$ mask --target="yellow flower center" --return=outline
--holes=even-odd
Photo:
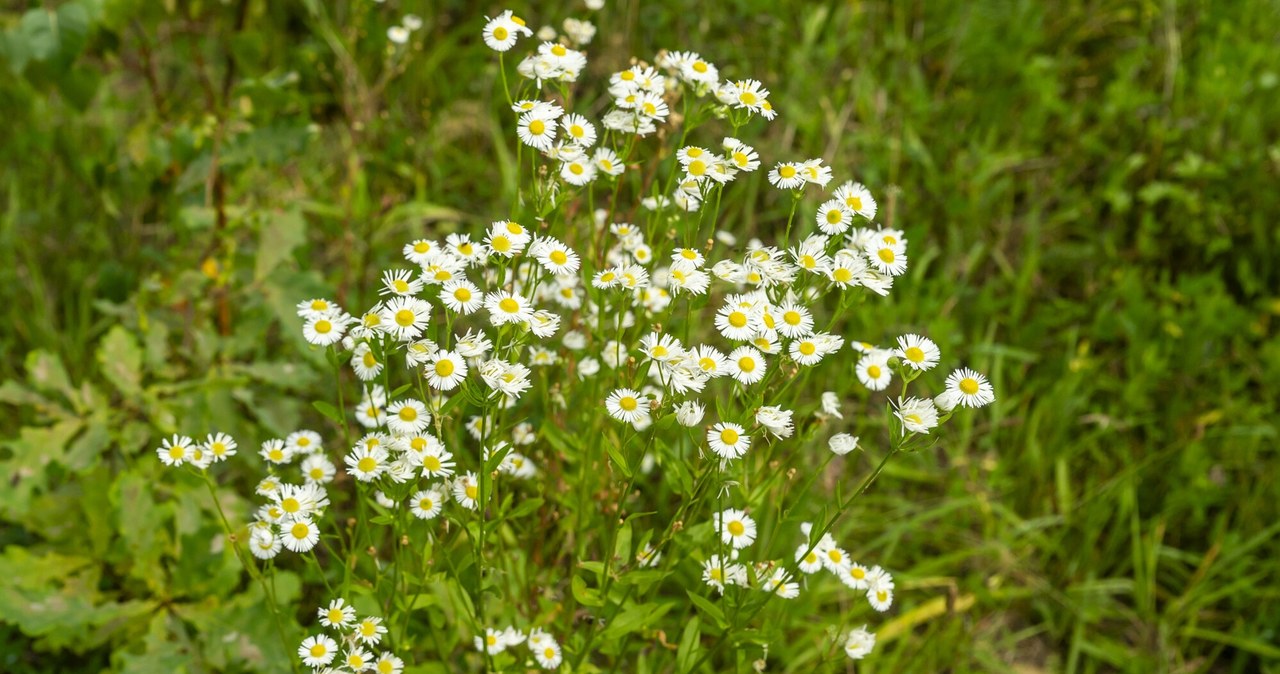
[[[843,214],[837,209],[833,208],[827,211],[826,218],[825,218],[828,223],[833,225],[838,224],[843,220]]]
[[[296,513],[301,509],[301,505],[299,501],[292,497],[282,499],[281,506],[286,513]]]
[[[269,451],[269,459],[274,462],[280,462],[284,460],[284,454],[282,450],[278,448],[274,448]]]
[[[499,303],[499,308],[506,313],[516,313],[519,309],[519,304],[513,298],[504,298]]]
[[[850,209],[856,212],[862,210],[862,201],[860,197],[856,196],[851,196],[846,199],[846,203]]]
[[[881,248],[877,254],[880,259],[887,264],[892,264],[895,259],[894,251],[890,248]]]
[[[478,489],[476,485],[467,485],[465,488],[465,493],[467,497],[473,500],[477,499],[478,493]]]
[[[310,529],[308,525],[299,521],[293,525],[290,532],[293,537],[300,540],[307,538],[310,533]]]
[[[357,469],[364,473],[368,473],[374,471],[377,466],[377,460],[371,457],[363,457],[357,464]]]
[[[736,328],[741,328],[745,326],[748,320],[746,315],[744,313],[735,311],[730,314],[728,318],[730,325]]]
[[[804,342],[800,344],[798,349],[800,353],[807,356],[812,355],[816,352],[816,346],[811,342]]]
[[[563,46],[558,44],[551,47],[551,52],[555,55],[561,57],[565,56],[567,53],[567,49]]]
[[[656,106],[651,102],[645,102],[642,107],[645,114],[651,116],[656,116]]]
[[[311,470],[309,474],[313,480],[321,480],[324,476],[324,471],[321,467],[316,467]]]
[[[452,361],[447,359],[441,359],[435,363],[434,369],[437,376],[442,377],[448,377],[452,375],[455,369]]]
[[[414,422],[418,417],[418,413],[414,407],[406,405],[399,410],[398,417],[402,420],[408,422]]]
[[[509,34],[505,28],[501,26],[496,26],[493,31],[493,36],[496,40],[501,42],[506,40]]]
[[[960,381],[958,386],[962,393],[969,395],[973,395],[979,392],[979,384],[975,378],[965,378]]]
[[[725,428],[720,433],[720,440],[727,445],[732,445],[736,444],[739,438],[739,434],[734,430],[730,428]]]
[[[872,365],[867,368],[867,376],[874,380],[881,377],[882,372],[881,368],[877,365]]]
[[[743,104],[748,105],[754,105],[758,100],[755,94],[749,91],[745,91],[740,94],[739,99]]]
[[[324,334],[331,332],[332,328],[331,322],[327,320],[321,320],[316,322],[314,328],[317,333]]]
[[[473,254],[474,250],[473,246],[469,241],[458,246],[458,251],[464,256],[470,256]]]
[[[506,252],[512,248],[511,240],[504,236],[498,235],[500,236],[491,237],[490,244],[493,249],[498,252]]]
[[[366,351],[362,358],[363,365],[367,368],[372,368],[376,366],[377,362],[375,357],[372,351]]]
[[[498,639],[493,635],[488,635],[486,639],[486,643],[490,646],[496,645]]]
[[[429,455],[424,457],[423,461],[423,465],[425,469],[432,473],[439,472],[442,468],[442,463],[438,457]]]
[[[327,302],[323,300],[313,300],[310,305],[311,309],[315,311],[323,311],[328,310],[329,306]]]
[[[430,511],[433,507],[433,501],[429,498],[421,498],[418,505],[420,509],[426,511]]]
[[[371,637],[376,634],[376,624],[367,621],[360,624],[360,630],[361,634],[366,637]]]
[[[540,135],[544,133],[545,129],[545,123],[541,120],[534,119],[528,126],[529,132],[534,135]]]
[[[735,163],[742,167],[748,166],[749,161],[749,157],[744,153],[739,151],[735,151],[732,156]]]
[[[697,60],[692,65],[692,69],[699,73],[703,73],[707,72],[708,67],[706,63],[700,60]]]
[[[702,160],[695,160],[689,164],[688,169],[689,174],[695,176],[700,176],[705,174],[707,166]]]
[[[904,352],[904,356],[909,360],[915,363],[919,363],[925,361],[925,355],[922,349],[915,346],[907,348]]]
[[[553,660],[556,654],[554,648],[548,647],[543,650],[544,659],[549,660]]]
[[[211,452],[216,456],[222,456],[228,450],[225,444],[221,442],[213,442],[210,447]]]
[[[608,172],[612,171],[612,162],[607,159],[602,158],[598,161],[600,166],[604,171]]]
[[[838,563],[842,560],[843,556],[840,550],[833,549],[828,552],[828,556],[832,562]]]
[[[905,416],[905,420],[915,424],[922,425],[923,421],[919,414],[914,413],[910,413]]]
[[[424,254],[430,251],[430,244],[424,241],[418,241],[413,246],[413,250],[418,254]]]
[[[783,313],[783,321],[789,325],[794,326],[801,324],[802,317],[799,312],[792,310]]]
[[[753,372],[756,366],[754,359],[748,356],[745,356],[739,359],[738,364],[739,369],[748,373]]]
[[[365,667],[364,658],[357,654],[352,654],[348,656],[347,662],[350,667],[358,671]]]
[[[326,647],[321,643],[317,643],[310,648],[309,652],[312,657],[318,658],[324,656],[327,651]]]
[[[849,283],[852,279],[852,271],[846,268],[841,267],[836,269],[833,273],[834,280],[841,283]]]
[[[396,292],[403,293],[407,292],[409,289],[409,284],[402,279],[397,278],[393,282],[393,286]]]
[[[638,402],[634,397],[628,396],[623,396],[619,402],[619,407],[625,411],[634,411],[638,406]]]
[[[328,613],[328,619],[330,623],[339,624],[343,622],[345,617],[342,611],[338,609],[331,609]]]
[[[185,448],[180,445],[175,445],[170,448],[168,453],[171,459],[176,460],[182,459],[185,455]]]
[[[727,529],[730,534],[735,537],[742,536],[745,532],[745,526],[741,521],[735,520],[728,523]]]
[[[551,261],[552,262],[557,265],[562,265],[567,264],[568,258],[565,252],[560,250],[554,250],[548,256]],[[579,172],[581,171],[581,167],[575,164],[574,166],[577,167]]]
[[[857,566],[853,566],[850,571],[850,575],[855,579],[860,580],[864,579],[866,575],[865,570]]]
[[[793,178],[796,174],[796,169],[792,166],[783,166],[778,170],[780,178],[788,179]]]
[[[635,72],[629,71],[624,71],[619,74],[619,78],[624,81],[630,81],[634,80],[635,76]]]
[[[716,364],[715,360],[709,357],[704,357],[699,360],[699,367],[704,371],[714,371],[716,368]]]
[[[812,564],[818,561],[817,553],[810,551],[805,558],[805,563]]]
[[[613,272],[605,272],[601,277],[601,281],[606,283],[611,282],[615,280],[616,276]]]
[[[416,317],[413,311],[406,309],[400,309],[394,316],[396,323],[402,327],[408,327],[414,324]]]

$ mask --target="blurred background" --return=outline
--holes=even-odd
[[[251,592],[233,595],[235,568],[201,568],[208,503],[159,493],[151,447],[174,428],[213,425],[249,439],[318,421],[309,403],[323,388],[324,359],[303,344],[292,305],[306,296],[332,296],[350,307],[365,307],[376,275],[411,237],[468,229],[504,216],[515,191],[510,113],[504,110],[495,55],[478,39],[484,17],[512,7],[535,29],[573,17],[596,22],[588,83],[666,48],[698,51],[727,77],[762,79],[781,113],[776,123],[744,132],[766,162],[822,156],[842,179],[864,181],[881,202],[882,222],[907,230],[914,265],[864,327],[871,338],[911,331],[930,335],[948,356],[990,373],[1000,400],[987,412],[963,416],[935,449],[893,464],[866,501],[858,542],[902,575],[899,604],[879,627],[881,644],[859,672],[1280,672],[1280,471],[1276,418],[1280,364],[1280,4],[1272,0],[731,2],[608,0],[598,13],[577,2],[524,3],[212,0],[0,2],[0,465],[0,671],[212,671],[255,669],[249,634],[260,620]],[[770,238],[790,204],[757,176],[725,200],[725,228]],[[385,33],[411,12],[424,20],[405,47],[392,48]],[[602,110],[601,86],[581,92]]]

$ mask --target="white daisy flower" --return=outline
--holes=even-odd
[[[192,460],[195,450],[192,439],[188,437],[174,434],[171,438],[164,439],[160,448],[156,450],[158,457],[165,466],[179,466]]]
[[[928,370],[934,367],[940,361],[940,351],[935,343],[927,338],[912,333],[898,338],[898,349],[894,352],[901,360],[903,364],[917,370]]]
[[[886,389],[892,381],[892,373],[887,362],[892,352],[885,350],[877,350],[862,357],[855,368],[855,373],[861,383],[872,391],[878,391]]]
[[[445,350],[440,350],[435,353],[429,362],[425,365],[424,372],[429,386],[434,389],[442,391],[453,390],[464,380],[468,372],[468,367],[465,360],[457,353]]]
[[[605,401],[605,405],[610,416],[625,423],[635,423],[649,417],[650,406],[649,399],[640,393],[631,389],[622,388],[614,390]]]
[[[311,550],[319,542],[319,528],[308,518],[301,518],[288,523],[282,523],[280,534],[284,547],[294,552],[303,553]]]
[[[749,385],[760,381],[765,375],[767,364],[763,355],[757,349],[750,346],[742,346],[735,349],[728,355],[726,369],[728,374],[744,385]]]
[[[834,435],[829,439],[828,444],[830,451],[839,456],[843,456],[857,449],[859,438],[846,433],[839,433]]]
[[[455,279],[442,284],[440,294],[440,300],[449,310],[466,315],[473,313],[483,305],[483,294],[478,287],[465,279]]]
[[[755,521],[743,511],[731,508],[715,514],[713,518],[713,529],[720,534],[722,542],[731,545],[735,549],[740,549],[748,546],[755,541],[757,533],[757,526]]]
[[[431,423],[431,415],[424,403],[415,399],[406,399],[392,403],[387,408],[388,419],[387,423],[388,427],[393,433],[402,434],[412,434],[420,432],[426,428]]]
[[[331,601],[327,607],[320,607],[317,612],[320,624],[324,627],[343,629],[353,625],[356,617],[355,609],[342,598],[338,598]]]
[[[973,370],[966,368],[961,368],[951,373],[945,381],[946,390],[958,404],[965,407],[976,408],[984,406],[994,401],[995,397],[993,388],[985,376]]]
[[[927,434],[930,430],[938,425],[938,412],[931,400],[912,397],[904,401],[894,413],[902,422],[906,431],[912,433],[920,433]]]
[[[327,346],[340,342],[346,331],[346,321],[337,315],[326,314],[314,316],[308,319],[303,328],[304,339],[311,344],[321,346]]]
[[[706,438],[710,447],[715,454],[725,459],[736,459],[745,454],[750,445],[750,436],[746,434],[742,426],[731,422],[719,422],[706,432]]]
[[[298,650],[298,654],[305,665],[316,669],[327,666],[337,656],[337,643],[331,638],[325,635],[312,635],[303,640]]]
[[[499,52],[505,52],[511,49],[521,35],[532,36],[532,32],[521,18],[514,15],[511,10],[507,10],[492,19],[488,20],[482,32],[483,40],[488,47]]]
[[[867,630],[865,625],[849,632],[845,642],[844,649],[848,657],[855,660],[860,660],[871,653],[874,648],[876,641],[875,635]]]

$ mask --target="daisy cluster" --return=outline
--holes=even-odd
[[[546,632],[537,628],[531,629],[527,635],[511,626],[501,630],[487,628],[483,636],[478,635],[474,637],[474,645],[477,651],[492,656],[524,644],[540,668],[547,669],[557,669],[562,661],[562,650],[556,639]]]
[[[317,672],[349,672],[357,674],[364,672],[373,672],[377,674],[400,674],[405,666],[402,659],[387,651],[375,654],[371,649],[378,647],[388,630],[382,619],[376,616],[358,617],[354,607],[340,597],[317,609],[320,625],[330,632],[307,636],[299,645],[297,653],[303,663]]]
[[[827,390],[814,406],[800,385],[789,398],[774,394],[826,363],[875,393],[900,377],[904,392],[894,400],[895,449],[931,432],[960,408],[982,407],[996,398],[984,375],[964,367],[951,372],[937,396],[906,396],[907,386],[941,363],[939,346],[924,336],[906,333],[885,348],[846,338],[839,320],[856,303],[887,295],[909,267],[906,233],[880,222],[872,191],[852,179],[841,183],[807,216],[794,220],[809,187],[825,191],[836,178],[822,159],[776,162],[766,178],[791,209],[781,241],[738,240],[716,227],[722,196],[740,178],[764,167],[759,151],[737,137],[755,117],[769,123],[779,115],[761,81],[723,79],[719,67],[694,52],[666,51],[610,75],[602,104],[571,110],[569,89],[585,71],[593,25],[579,21],[539,33],[540,44],[515,66],[526,81],[507,95],[521,165],[519,202],[485,227],[410,240],[402,248],[403,262],[382,271],[374,304],[352,314],[328,298],[309,299],[297,305],[302,335],[360,382],[360,394],[343,414],[365,435],[345,442],[338,465],[326,458],[319,435],[306,430],[263,443],[261,454],[272,472],[256,490],[266,499],[252,527],[254,555],[269,559],[283,547],[304,554],[320,541],[316,523],[329,503],[325,490],[339,469],[382,507],[431,521],[445,514],[461,523],[485,515],[495,480],[529,481],[533,490],[553,488],[530,455],[554,462],[534,448],[539,432],[525,419],[573,410],[583,432],[601,433],[600,442],[622,442],[649,434],[668,433],[695,447],[720,482],[723,503],[710,518],[710,546],[691,531],[679,544],[695,548],[668,561],[701,560],[701,580],[717,594],[737,586],[786,600],[799,596],[804,578],[825,569],[881,612],[893,606],[894,580],[883,568],[855,563],[825,530],[811,542],[809,525],[794,559],[741,560],[762,532],[728,475],[760,462],[761,448],[797,450],[843,415],[839,394]],[[381,666],[365,648],[364,629],[338,614],[351,607],[340,600],[321,612],[322,625],[341,627],[344,646],[328,636],[311,637],[298,652],[308,665],[327,668],[342,650],[346,670]],[[560,666],[561,646],[545,632],[507,628],[474,635],[477,650],[490,656],[524,644],[541,668]],[[502,55],[535,32],[508,10],[487,21],[480,37]],[[216,461],[213,435],[203,446],[177,436],[156,451],[170,465]],[[658,568],[671,537],[644,538],[635,555],[635,568]],[[635,154],[653,136],[683,138],[646,166]],[[847,635],[846,653],[859,659],[874,647],[875,637],[862,628]],[[822,436],[833,457],[857,450],[857,436],[827,432]],[[701,144],[688,132],[712,118],[733,129]],[[621,193],[625,173],[642,168],[653,186],[637,194]],[[598,192],[615,195],[608,207],[556,210],[572,198],[589,205]],[[301,484],[282,484],[275,471],[299,461]]]

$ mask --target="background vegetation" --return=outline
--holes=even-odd
[[[863,672],[1280,672],[1280,473],[1276,420],[1280,382],[1280,4],[1266,1],[720,2],[623,0],[592,16],[601,30],[590,50],[592,73],[608,73],[664,48],[693,49],[735,74],[763,79],[782,115],[758,146],[765,159],[820,156],[879,195],[886,220],[907,230],[915,266],[865,329],[877,335],[917,330],[991,375],[1000,399],[988,412],[967,416],[935,449],[892,463],[845,534],[899,576],[899,599]],[[515,184],[495,60],[478,38],[483,16],[505,6],[464,2],[335,2],[73,0],[5,3],[0,20],[0,467],[0,669],[8,672],[269,670],[274,646],[260,596],[228,555],[208,554],[217,525],[202,485],[168,478],[150,450],[172,430],[217,426],[240,438],[243,451],[300,426],[327,428],[309,402],[325,395],[323,359],[303,344],[291,305],[314,294],[365,307],[377,273],[407,239],[503,218]],[[765,188],[725,207],[734,230],[767,234],[786,216],[787,201]],[[535,26],[586,15],[580,3],[511,4]],[[426,20],[403,58],[389,54],[384,31],[410,11]],[[298,598],[303,623],[319,595],[284,573],[281,599]],[[230,471],[227,492],[252,493],[253,470]],[[788,670],[788,644],[775,644],[770,668]]]

